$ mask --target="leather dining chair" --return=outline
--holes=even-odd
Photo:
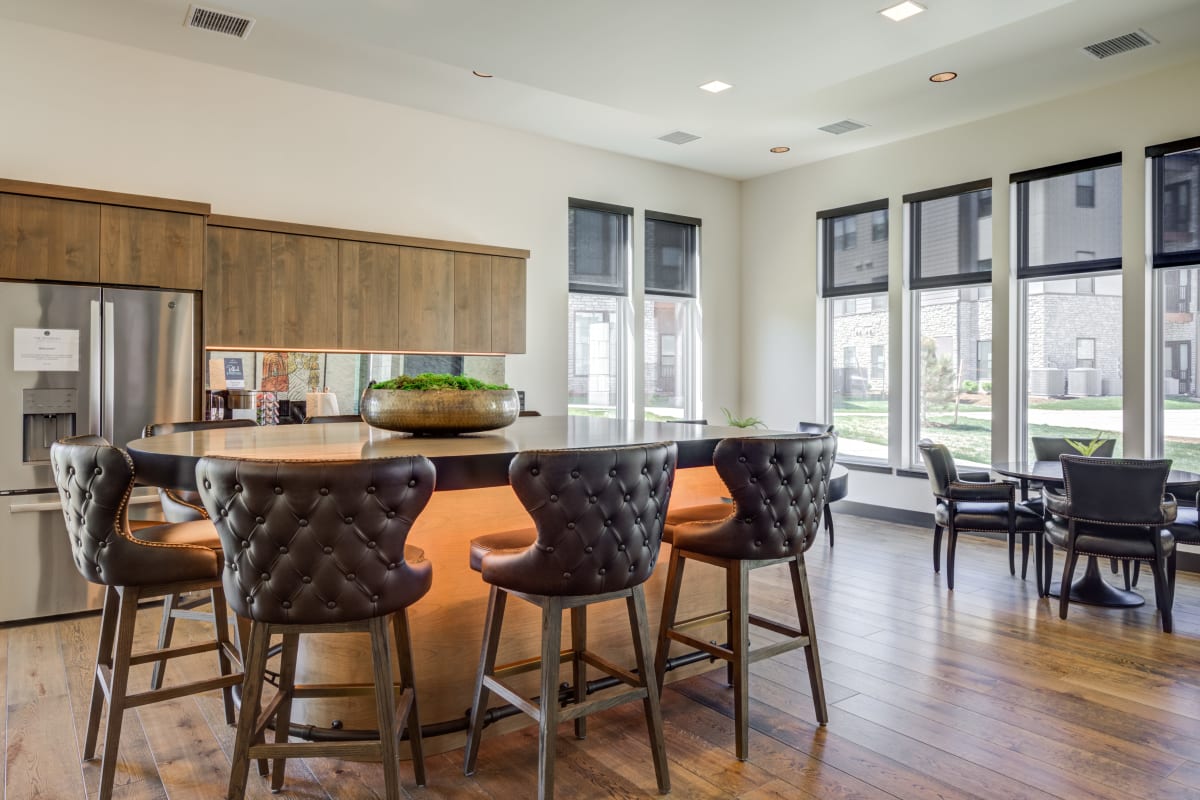
[[[1035,460],[1044,461],[1050,461],[1057,460],[1060,455],[1083,455],[1078,449],[1067,442],[1070,437],[1031,436]],[[1116,438],[1101,439],[1096,450],[1088,455],[1094,457],[1111,458],[1115,452]]]
[[[1079,555],[1149,562],[1154,577],[1156,601],[1164,632],[1172,632],[1173,587],[1170,575],[1176,542],[1169,528],[1176,521],[1177,507],[1174,498],[1166,494],[1166,482],[1171,466],[1171,460],[1102,459],[1063,455],[1064,495],[1044,489],[1043,494],[1047,516],[1045,521],[1046,575],[1047,584],[1052,571],[1053,548],[1058,547],[1066,552],[1060,595],[1060,618],[1067,619],[1071,583]]]
[[[831,476],[828,493],[823,515],[828,544],[832,548],[834,544],[834,523],[830,503],[845,499],[848,494],[848,475],[843,473],[839,476]],[[834,425],[829,423],[820,423],[800,421],[797,425],[797,432],[818,435],[825,433],[837,434]]]
[[[1015,575],[1015,544],[1018,533],[1022,538],[1022,579],[1026,579],[1030,534],[1035,538],[1035,574],[1039,596],[1045,596],[1048,586],[1042,579],[1042,543],[1043,529],[1041,516],[1016,500],[1016,486],[1006,481],[980,482],[963,480],[948,449],[943,445],[923,438],[918,444],[935,498],[933,556],[935,574],[940,571],[943,530],[947,535],[947,589],[954,589],[954,569],[958,534],[965,531],[1003,534],[1007,535],[1010,573]]]

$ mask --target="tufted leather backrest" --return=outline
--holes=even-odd
[[[247,419],[232,419],[224,420],[186,421],[159,423],[152,423],[145,426],[143,433],[143,437],[159,436],[177,433],[228,428],[257,427],[257,423],[253,420]]]
[[[1109,459],[1064,455],[1059,458],[1062,465],[1066,492],[1070,501],[1071,517],[1118,525],[1150,525],[1164,522],[1161,506],[1171,465],[1171,460]]]
[[[1032,436],[1032,441],[1035,460],[1057,460],[1060,455],[1083,455],[1075,448],[1069,444],[1066,437]],[[1115,450],[1116,439],[1103,439],[1101,444],[1091,455],[1095,457],[1112,457]],[[1087,441],[1087,440],[1074,439],[1074,441]]]
[[[196,466],[197,484],[205,506],[218,531],[224,550],[223,582],[230,607],[241,616],[265,622],[312,624],[354,621],[382,616],[407,606],[425,594],[431,583],[432,569],[428,562],[408,563],[404,546],[413,523],[428,502],[435,485],[435,466],[423,456],[388,459],[334,462],[289,462],[202,458]]]
[[[923,439],[918,442],[918,447],[922,455],[930,482],[933,493],[936,497],[948,497],[950,484],[958,479],[957,467],[946,445],[935,443],[928,439]]]
[[[724,439],[718,444],[713,459],[716,470],[730,492],[735,506],[734,514],[723,525],[722,535],[729,539],[729,546],[721,548],[721,556],[746,559],[768,559],[799,555],[811,545],[827,500],[829,479],[836,456],[837,439],[832,433]]]
[[[800,421],[797,425],[796,429],[798,433],[815,434],[834,433],[834,425],[831,423],[824,423]]]
[[[61,501],[75,564],[81,575],[90,582],[107,585],[132,586],[177,580],[181,576],[216,575],[216,554],[209,548],[192,545],[141,542],[131,536],[128,528],[127,503],[134,484],[133,464],[127,453],[98,436],[86,435],[61,440],[51,446],[50,461]]]
[[[515,555],[485,558],[482,573],[486,581],[536,594],[556,596],[601,594],[641,585],[652,574],[660,547],[677,461],[677,444],[669,442],[616,448],[521,452],[511,461],[509,471],[511,487],[533,519],[538,532],[535,544]]]

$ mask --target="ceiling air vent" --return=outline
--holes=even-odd
[[[677,145],[682,145],[697,140],[702,137],[679,130],[658,137],[659,140]]]
[[[819,130],[836,135],[840,135],[867,127],[866,124],[847,119],[824,126],[820,126]]]
[[[1156,44],[1159,42],[1141,29],[1083,47],[1084,52],[1099,60]]]
[[[198,5],[190,5],[185,20],[185,27],[208,31],[243,39],[247,38],[255,23],[255,19],[247,16]]]

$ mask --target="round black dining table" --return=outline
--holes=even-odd
[[[1114,587],[1104,580],[1096,557],[1089,555],[1084,574],[1071,585],[1070,598],[1072,602],[1112,607],[1134,607],[1143,605],[1146,601],[1139,593]],[[991,464],[990,469],[998,475],[1019,479],[1022,499],[1028,499],[1028,489],[1031,482],[1055,485],[1062,485],[1064,481],[1061,463],[1057,460],[1040,461],[1001,462]],[[1192,496],[1200,486],[1200,473],[1172,469],[1168,475],[1166,486],[1168,492]],[[1051,596],[1059,596],[1061,589],[1060,583],[1053,583],[1050,589]]]

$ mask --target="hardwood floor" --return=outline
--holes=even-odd
[[[751,684],[751,760],[741,764],[734,758],[731,698],[722,669],[669,686],[662,701],[674,798],[785,798],[1200,798],[1200,576],[1180,573],[1175,606],[1176,634],[1162,634],[1152,600],[1139,610],[1111,610],[1072,605],[1068,621],[1057,619],[1057,603],[1037,599],[1034,581],[1009,577],[1002,543],[963,536],[960,542],[954,593],[932,572],[930,532],[838,514],[837,549],[817,541],[807,558],[831,720],[827,728],[816,727],[801,651],[755,664]],[[6,799],[93,797],[100,763],[79,761],[99,617],[88,616],[0,629],[0,684],[7,699],[0,711],[7,736],[3,776]],[[115,798],[213,800],[224,796],[234,732],[224,722],[219,692],[127,712]],[[590,718],[586,741],[575,741],[567,724],[560,729],[556,788],[561,798],[629,798],[658,796],[640,704],[630,704]],[[476,777],[462,777],[460,749],[428,758],[429,787],[415,789],[406,763],[401,773],[407,793],[414,798],[525,798],[536,791],[536,728],[483,739]],[[378,765],[315,759],[289,762],[283,798],[357,798],[381,797],[382,773]],[[786,569],[769,568],[756,573],[751,595],[752,608],[790,620]],[[194,657],[170,666],[167,685],[209,669],[211,657]],[[141,612],[139,642],[148,645],[157,632],[157,612]],[[268,782],[252,773],[248,798],[271,798]],[[202,635],[201,623],[180,621],[176,636]],[[149,667],[137,667],[130,685],[149,681]]]

